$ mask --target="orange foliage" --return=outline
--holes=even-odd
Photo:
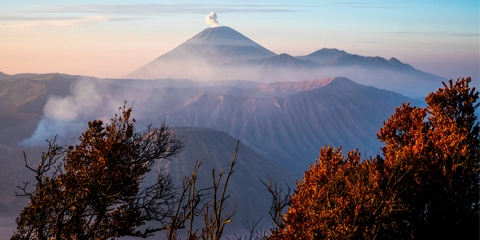
[[[427,107],[422,109],[403,105],[384,125],[380,130],[378,137],[385,145],[383,151],[385,158],[385,164],[390,171],[397,171],[405,176],[398,191],[409,210],[401,216],[407,220],[401,227],[404,233],[410,237],[434,239],[457,238],[478,236],[479,178],[479,127],[475,110],[478,106],[479,92],[469,85],[471,78],[457,80],[455,83],[451,80],[436,92],[430,94],[426,97]]]
[[[285,227],[272,232],[271,239],[372,239],[381,238],[462,239],[467,236],[473,239],[478,239],[479,187],[479,126],[475,113],[479,93],[469,86],[472,79],[468,78],[450,82],[436,92],[428,95],[426,99],[427,107],[421,108],[403,104],[384,124],[377,136],[386,145],[382,148],[383,156],[361,161],[361,157],[358,151],[351,151],[344,157],[340,148],[336,150],[330,147],[321,148],[319,159],[305,173],[301,182],[297,182],[297,189],[291,198],[291,205],[284,217]]]

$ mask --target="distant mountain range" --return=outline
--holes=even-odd
[[[403,70],[415,70],[412,66],[401,62],[395,58],[386,59],[381,57],[366,57],[358,55],[350,54],[342,50],[324,48],[305,56],[300,56],[297,58],[304,60],[309,60],[315,62],[324,66],[334,66],[338,67],[345,66],[350,66],[354,65],[369,68],[382,67]]]
[[[301,81],[340,76],[347,77],[359,83],[401,93],[408,96],[418,98],[424,97],[427,93],[435,90],[446,79],[417,69],[394,58],[387,59],[380,57],[367,57],[348,53],[341,50],[324,48],[307,55],[294,57],[285,53],[277,55],[233,29],[223,26],[206,29],[169,52],[161,56],[144,66],[125,76],[125,78],[136,79],[163,79],[167,78],[201,80],[244,80],[262,82],[266,83],[270,82]]]
[[[346,78],[341,77],[297,82],[281,82],[265,84],[248,82],[242,86],[241,82],[220,81],[216,82],[197,82],[189,87],[176,87],[177,82],[172,80],[139,81],[135,80],[111,80],[93,79],[74,82],[70,77],[51,74],[36,76],[30,79],[13,78],[0,81],[1,98],[0,131],[0,143],[15,146],[23,140],[38,133],[38,124],[55,126],[59,123],[50,119],[52,115],[44,113],[49,109],[58,113],[78,112],[80,118],[75,121],[79,123],[65,128],[53,127],[44,130],[44,135],[36,136],[39,143],[58,134],[65,136],[74,136],[72,142],[76,140],[87,121],[97,118],[110,118],[114,111],[114,106],[121,106],[125,100],[135,103],[134,112],[140,125],[155,122],[165,113],[168,126],[189,127],[206,127],[222,131],[238,139],[266,159],[298,176],[318,154],[318,149],[324,145],[341,146],[347,149],[358,148],[362,151],[368,150],[374,154],[379,150],[380,144],[376,139],[375,135],[384,120],[403,102],[413,102],[416,106],[422,103],[392,92],[358,84]],[[87,91],[70,84],[81,87],[90,86],[85,96],[77,91]],[[113,106],[110,110],[95,102],[100,101],[106,106]]]

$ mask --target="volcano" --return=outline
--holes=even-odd
[[[125,78],[154,79],[155,78],[186,78],[198,80],[204,78],[211,80],[218,72],[210,74],[212,67],[218,69],[221,65],[236,61],[266,58],[277,55],[232,28],[224,26],[219,27],[207,28],[169,52],[159,57],[146,65],[127,75]]]

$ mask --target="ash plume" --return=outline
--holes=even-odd
[[[205,17],[206,23],[211,25],[212,27],[216,27],[220,24],[219,23],[217,20],[217,16],[215,12],[211,12],[210,14]]]

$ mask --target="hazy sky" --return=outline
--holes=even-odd
[[[439,0],[339,1],[277,1],[149,1],[117,0],[113,1],[85,0],[54,1],[40,0],[0,0],[0,71],[9,74],[28,72],[40,73],[57,72],[104,77],[122,77],[177,46],[209,26],[205,22],[205,17],[212,11],[216,12],[220,25],[231,27],[272,51],[294,55],[305,55],[324,47],[341,49],[351,53],[369,56],[394,57],[419,69],[449,78],[470,75],[479,78],[479,21],[480,9],[478,0],[446,1]]]

